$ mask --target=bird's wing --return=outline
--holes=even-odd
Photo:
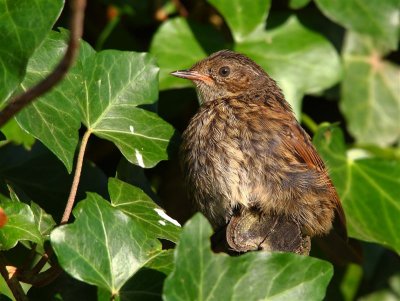
[[[339,219],[339,224],[336,228],[340,231],[343,236],[347,238],[346,221],[343,209],[337,193],[328,174],[327,170],[324,163],[315,148],[311,141],[310,137],[301,127],[295,120],[291,125],[289,133],[283,137],[285,137],[283,142],[287,145],[287,149],[291,150],[294,155],[302,162],[306,164],[310,168],[316,170],[323,175],[326,179],[326,181],[329,186],[333,199],[335,202],[337,215]]]

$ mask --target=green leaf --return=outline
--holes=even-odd
[[[356,138],[359,143],[372,144],[376,144],[381,146],[390,145],[400,140],[400,128],[399,124],[400,108],[400,67],[382,58],[387,53],[387,49],[370,38],[352,33],[347,33],[343,54],[345,71],[342,86],[342,97],[340,106],[345,116],[348,123],[348,129],[352,135]]]
[[[152,167],[161,160],[169,158],[167,150],[170,145],[170,140],[174,134],[174,128],[154,113],[138,108],[139,105],[152,104],[156,101],[158,95],[157,82],[158,69],[152,56],[144,53],[123,52],[112,50],[106,50],[98,53],[85,61],[86,76],[80,102],[80,108],[83,121],[89,131],[102,138],[112,141],[129,161],[142,167]]]
[[[246,37],[257,31],[263,30],[265,26],[265,22],[271,5],[271,0],[208,0],[222,14],[230,28],[235,41],[240,42],[244,41]]]
[[[392,49],[396,49],[398,45],[400,18],[400,8],[398,0],[370,0],[366,1],[352,0],[338,0],[334,1],[328,0],[314,0],[322,12],[331,19],[348,29],[363,34],[367,34],[384,43]]]
[[[289,3],[289,7],[292,9],[299,9],[304,7],[310,3],[312,1],[310,0],[290,0]]]
[[[23,110],[17,117],[19,124],[27,131],[43,142],[64,164],[69,172],[72,170],[74,156],[78,140],[78,132],[82,121],[90,131],[100,137],[110,140],[115,143],[128,160],[143,167],[151,167],[160,161],[167,158],[170,145],[170,139],[174,133],[174,129],[155,114],[138,108],[139,105],[152,104],[157,100],[157,77],[158,69],[149,55],[130,52],[108,51],[97,53],[86,43],[81,42],[79,56],[77,61],[60,85]],[[67,32],[63,31],[60,33],[52,32],[30,60],[26,77],[21,88],[29,87],[49,73],[61,58],[66,48]]]
[[[128,281],[121,289],[119,295],[119,301],[129,301],[133,300],[148,301],[158,301],[162,299],[162,290],[165,279],[172,270],[173,268],[173,251],[175,250],[170,249],[161,252],[155,257],[132,277]],[[109,301],[111,296],[110,294],[101,290],[99,296],[98,301]]]
[[[196,62],[206,57],[207,54],[198,41],[189,24],[185,18],[174,18],[163,23],[154,35],[150,48],[150,52],[157,57],[157,61],[160,67],[160,76],[159,81],[160,90],[171,88],[179,88],[193,86],[189,81],[180,79],[170,75],[171,72],[182,69],[188,69]]]
[[[400,160],[386,160],[375,158],[356,158],[355,149],[346,155],[343,133],[337,126],[325,125],[320,128],[313,139],[320,153],[328,164],[332,179],[339,193],[347,217],[349,236],[371,242],[376,242],[400,252],[400,223],[397,222],[400,215],[400,196],[399,192],[400,182]]]
[[[178,240],[181,228],[178,222],[171,218],[159,207],[140,189],[119,180],[111,178],[109,181],[109,191],[112,205],[134,219],[139,223],[141,223],[146,230],[149,237],[156,238],[163,238],[175,242]]]
[[[0,230],[0,250],[8,250],[16,246],[19,241],[31,241],[40,244],[42,243],[42,238],[37,226],[34,215],[31,209],[27,204],[20,202],[17,199],[13,200],[0,200],[0,207],[2,207],[8,218],[8,222]]]
[[[0,50],[0,77],[2,80],[0,87],[0,108],[5,100],[9,98],[23,78],[28,60],[36,48],[40,44],[52,27],[62,10],[64,1],[60,0],[55,0],[51,1],[45,0],[20,0],[16,1],[4,0],[0,0],[0,39],[1,43]]]
[[[338,82],[341,76],[341,67],[339,57],[333,46],[322,36],[308,29],[301,24],[296,17],[290,17],[284,24],[276,28],[266,32],[258,32],[250,37],[250,38],[235,46],[235,50],[244,53],[253,59],[259,64],[277,81],[279,86],[282,88],[286,98],[291,104],[298,117],[301,110],[301,99],[305,93],[315,93],[320,92]]]
[[[30,206],[35,219],[35,222],[38,228],[41,235],[44,236],[48,236],[53,228],[54,228],[56,224],[52,216],[44,211],[40,206],[33,202],[32,201]]]
[[[75,223],[59,227],[52,231],[50,238],[59,262],[63,269],[76,279],[101,287],[116,296],[120,289],[130,277],[149,261],[160,251],[161,245],[157,240],[148,237],[145,229],[138,223],[119,210],[114,208],[106,201],[97,195],[90,193],[86,199],[78,204],[74,210]]]
[[[79,53],[79,57],[75,65],[67,74],[63,81],[43,96],[20,112],[17,116],[17,120],[21,127],[34,136],[47,146],[64,164],[69,172],[71,172],[76,148],[78,143],[78,131],[81,125],[79,112],[77,96],[82,89],[83,76],[82,73],[84,59],[89,56],[94,55],[94,51],[86,44],[82,41]],[[43,43],[36,51],[31,58],[27,67],[27,73],[21,85],[21,89],[25,90],[44,78],[49,74],[62,58],[67,46],[68,32],[62,29],[61,33],[55,32],[51,32]]]
[[[26,149],[30,149],[34,143],[35,142],[35,138],[31,135],[22,129],[18,124],[15,119],[12,119],[6,123],[1,129],[5,136],[7,141],[10,141],[15,143],[16,144],[22,144]]]
[[[282,300],[322,300],[328,283],[333,273],[332,266],[328,263],[314,258],[296,255],[291,253],[252,252],[236,257],[230,257],[225,254],[214,254],[210,249],[209,237],[212,232],[211,227],[202,215],[198,214],[185,225],[175,253],[175,268],[165,281],[163,296],[165,300]]]

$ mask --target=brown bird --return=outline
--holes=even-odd
[[[277,84],[261,67],[244,55],[228,50],[222,50],[211,55],[187,70],[177,71],[170,74],[178,77],[192,80],[196,87],[201,105],[184,133],[181,148],[181,160],[190,198],[194,200],[199,209],[208,219],[216,230],[227,225],[236,210],[255,210],[266,215],[279,215],[287,217],[299,224],[303,233],[312,237],[327,234],[331,230],[335,214],[343,227],[345,236],[345,216],[336,191],[330,179],[325,166],[307,134],[296,120],[291,108]]]

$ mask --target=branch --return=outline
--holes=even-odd
[[[84,12],[86,4],[86,0],[73,0],[71,3],[71,10],[72,12],[70,30],[70,37],[65,55],[55,69],[44,79],[35,86],[29,89],[23,93],[14,97],[0,113],[0,128],[10,119],[21,110],[36,99],[50,90],[59,82],[63,79],[67,72],[74,62],[79,48],[79,39],[81,38],[83,30]]]
[[[172,0],[172,2],[175,6],[177,10],[178,11],[180,16],[185,17],[189,16],[188,15],[188,11],[186,9],[180,1],[181,0]]]
[[[60,224],[64,224],[68,222],[74,203],[80,179],[82,168],[85,150],[87,145],[87,143],[91,133],[88,129],[83,136],[77,159],[77,160],[74,177],[70,193],[64,213],[61,221]]]
[[[16,276],[16,273],[12,274],[11,277],[6,267],[6,260],[3,254],[1,252],[0,254],[0,272],[2,276],[6,282],[12,293],[16,301],[28,301],[28,299],[22,288],[20,283]]]

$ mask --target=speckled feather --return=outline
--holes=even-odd
[[[194,65],[188,72],[197,74],[194,80],[202,104],[198,112],[191,120],[183,135],[183,142],[181,148],[181,161],[190,197],[216,229],[225,225],[237,208],[242,210],[255,209],[267,214],[281,214],[289,216],[301,225],[305,234],[312,236],[328,233],[332,227],[333,220],[336,213],[345,230],[345,218],[340,201],[323,162],[312,144],[309,136],[301,127],[294,116],[290,107],[277,85],[262,69],[247,57],[230,51],[221,51]],[[229,76],[222,76],[217,73],[223,67],[229,67]]]

